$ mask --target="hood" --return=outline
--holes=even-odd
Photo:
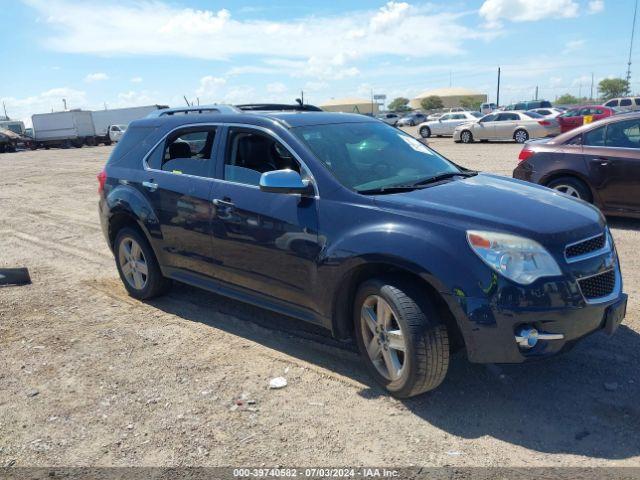
[[[374,201],[382,208],[389,209],[403,215],[462,229],[481,229],[512,233],[535,239],[544,244],[565,244],[570,241],[577,240],[601,233],[606,222],[598,209],[584,202],[534,184],[489,174],[479,174],[473,177],[449,181],[422,189],[402,193],[376,196]]]

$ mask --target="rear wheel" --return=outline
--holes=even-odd
[[[549,182],[546,187],[548,187],[572,197],[581,199],[588,202],[592,202],[592,196],[589,187],[584,182],[577,178],[565,176],[555,179]]]
[[[129,294],[133,297],[141,300],[148,299],[164,294],[170,286],[170,281],[163,276],[154,253],[147,241],[139,232],[131,228],[123,228],[117,233],[114,250],[118,272],[123,283]]]
[[[422,138],[429,138],[431,135],[431,131],[429,127],[425,126],[420,128],[419,132]]]
[[[361,356],[374,379],[396,397],[405,398],[417,395],[436,388],[445,378],[449,361],[449,341],[446,328],[439,320],[436,311],[424,294],[409,283],[394,279],[376,278],[365,282],[358,290],[354,305],[354,320],[356,337]]]
[[[463,130],[460,135],[460,139],[462,143],[472,143],[473,141],[473,137],[472,133],[468,130]]]
[[[519,129],[517,130],[516,130],[513,137],[516,142],[520,144],[525,143],[528,139],[529,141],[529,135],[527,131],[523,129]]]

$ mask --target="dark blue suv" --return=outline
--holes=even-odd
[[[470,362],[515,363],[551,356],[570,347],[580,338],[601,329],[611,334],[625,316],[626,304],[615,245],[601,213],[590,205],[546,188],[457,166],[404,132],[366,116],[318,112],[243,112],[230,107],[214,107],[195,112],[159,111],[154,117],[132,122],[100,175],[100,221],[125,287],[134,298],[147,299],[166,292],[172,281],[180,281],[326,327],[340,340],[354,338],[373,377],[397,397],[409,397],[437,387],[446,375],[451,351],[465,347]]]

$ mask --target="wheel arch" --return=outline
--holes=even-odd
[[[398,278],[408,281],[424,290],[428,299],[432,301],[447,329],[451,340],[452,349],[464,348],[464,339],[459,326],[445,298],[439,292],[436,279],[422,273],[413,265],[391,259],[376,258],[365,260],[347,270],[343,275],[333,295],[332,322],[332,330],[335,337],[343,340],[353,337],[353,304],[358,287],[368,280],[375,277]]]
[[[564,177],[571,177],[575,178],[579,180],[586,186],[589,191],[594,202],[598,204],[600,203],[598,194],[591,184],[586,176],[580,172],[575,170],[562,169],[554,171],[546,175],[540,179],[539,184],[546,187],[554,180]]]

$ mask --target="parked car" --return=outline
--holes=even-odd
[[[497,110],[498,106],[494,103],[482,103],[480,107],[480,112],[485,115],[493,112]]]
[[[403,131],[362,115],[323,112],[304,114],[221,111],[213,114],[163,115],[132,122],[99,175],[99,208],[102,227],[125,289],[133,298],[148,299],[167,291],[171,280],[187,283],[326,327],[339,339],[355,338],[362,358],[374,378],[396,397],[410,397],[437,387],[447,374],[450,351],[466,346],[468,360],[483,363],[518,363],[548,357],[570,348],[579,338],[600,330],[612,333],[624,317],[626,303],[616,252],[604,218],[595,206],[532,184],[460,168]],[[205,139],[193,148],[192,139]],[[592,239],[605,239],[603,247]]]
[[[442,115],[449,113],[455,113],[464,112],[468,111],[464,108],[460,107],[452,107],[448,108],[440,109],[439,110],[428,115],[426,121],[431,121],[439,119]]]
[[[610,117],[563,134],[549,141],[530,142],[525,145],[519,156],[520,163],[513,172],[513,177],[547,186],[566,194],[595,204],[606,214],[640,217],[640,113]]]
[[[400,118],[402,117],[396,113],[395,113],[390,112],[382,114],[376,115],[376,118],[390,125],[395,126]]]
[[[599,120],[615,114],[616,113],[614,109],[605,106],[597,105],[584,105],[586,106],[575,107],[566,111],[557,117],[560,127],[562,133],[566,132],[584,124]]]
[[[551,102],[544,100],[533,100],[529,101],[525,101],[512,104],[508,105],[503,108],[504,111],[527,111],[539,108],[551,108],[552,106]]]
[[[640,110],[640,97],[618,97],[610,100],[604,103],[604,106],[611,108],[617,108],[621,110],[630,110],[634,111],[636,110]]]
[[[108,135],[108,143],[114,142],[118,142],[121,138],[126,130],[128,126],[126,125],[111,125],[107,127]]]
[[[399,126],[414,126],[427,120],[427,117],[423,114],[419,112],[412,112],[399,119],[396,125]]]
[[[445,135],[452,135],[456,127],[461,124],[476,120],[483,115],[479,112],[460,112],[456,113],[450,113],[440,116],[437,120],[424,122],[418,126],[418,131],[421,137],[428,138],[432,135],[440,136]]]
[[[554,107],[551,107],[547,108],[537,108],[530,110],[548,119],[552,118],[556,118],[556,117],[564,112],[564,110]]]
[[[530,139],[557,135],[559,131],[558,124],[554,121],[546,119],[534,112],[496,112],[485,116],[474,122],[460,125],[455,128],[453,136],[455,142],[470,143],[476,140],[514,140],[518,143],[523,143]]]

